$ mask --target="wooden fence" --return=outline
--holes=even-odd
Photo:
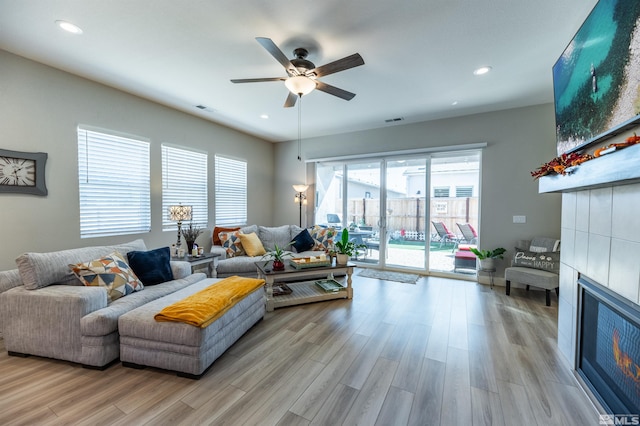
[[[425,216],[426,200],[422,198],[396,198],[387,200],[387,229],[391,232],[399,232],[408,239],[422,239],[425,231]],[[478,197],[448,197],[446,198],[433,198],[431,202],[430,221],[444,222],[449,231],[457,234],[461,233],[455,223],[470,223],[476,230],[478,219]],[[349,199],[347,221],[359,225],[371,226],[377,230],[380,216],[378,199]],[[436,231],[430,223],[427,231],[432,235]]]

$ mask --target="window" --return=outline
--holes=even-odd
[[[247,165],[246,161],[232,159],[215,155],[215,218],[217,226],[246,224],[247,220]]]
[[[109,134],[78,127],[78,162],[80,217],[80,237],[85,238],[142,233],[149,232],[151,227],[150,206],[150,143],[147,141]]]
[[[456,197],[473,197],[473,186],[456,186]]]
[[[449,187],[434,187],[434,197],[443,198],[449,197],[449,193],[450,189]]]
[[[162,222],[163,230],[177,230],[177,223],[169,219],[169,206],[179,204],[192,206],[192,222],[200,226],[207,226],[208,218],[207,153],[180,148],[174,146],[162,144]]]

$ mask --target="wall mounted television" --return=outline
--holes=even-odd
[[[615,135],[640,123],[640,0],[600,0],[596,5],[553,67],[553,81],[558,154],[580,150],[597,142]]]

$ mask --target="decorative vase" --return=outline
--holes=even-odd
[[[190,255],[192,254],[192,252],[195,241],[186,241],[187,247],[187,254]]]
[[[283,262],[279,260],[274,260],[272,266],[273,270],[284,270],[285,267],[284,262]]]
[[[349,259],[349,255],[345,254],[339,254],[341,253],[337,254],[337,264],[344,265],[348,263]]]

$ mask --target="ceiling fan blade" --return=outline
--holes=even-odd
[[[359,66],[364,64],[363,58],[357,53],[346,57],[324,65],[318,67],[311,71],[311,72],[315,73],[317,77],[320,77]]]
[[[286,56],[271,39],[263,37],[256,37],[256,39],[287,71],[291,75],[299,75],[299,73],[295,67]]]
[[[233,83],[248,83],[261,82],[280,81],[284,81],[287,79],[283,77],[275,77],[273,78],[262,78],[240,79],[231,79],[230,81]]]
[[[316,89],[324,92],[338,97],[348,101],[352,99],[356,96],[355,94],[339,88],[327,84],[316,80],[317,86],[316,84]]]
[[[294,92],[289,92],[289,93],[285,102],[284,106],[285,108],[289,108],[295,106],[297,100],[299,96],[298,95],[293,93]]]

